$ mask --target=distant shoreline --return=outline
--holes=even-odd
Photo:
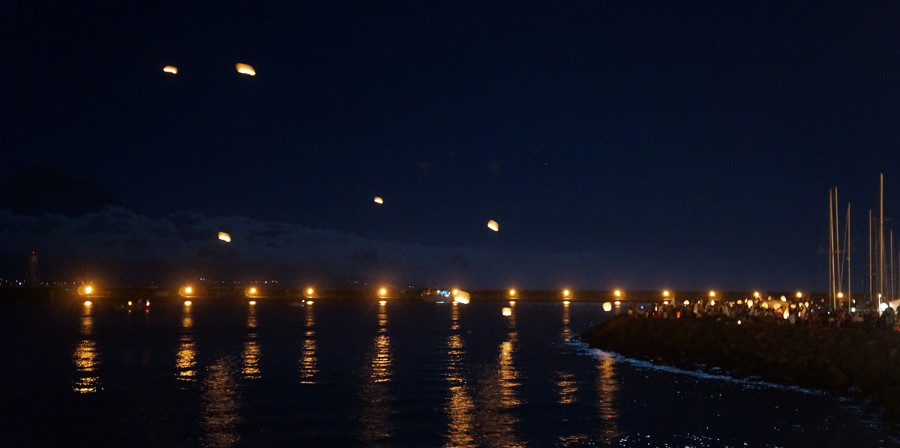
[[[194,289],[191,294],[183,294],[184,286],[154,285],[95,286],[92,297],[99,299],[141,297],[164,299],[194,298],[215,300],[244,299],[249,297],[248,288],[256,287],[258,292],[252,295],[256,298],[278,300],[297,300],[314,298],[337,299],[418,299],[426,288],[417,286],[389,286],[382,297],[379,292],[380,285],[367,285],[356,287],[331,288],[327,287],[317,288],[310,295],[306,286],[284,286],[277,284],[238,284],[232,285],[210,284],[192,285]],[[681,291],[674,293],[672,299],[664,298],[660,292],[651,290],[631,291],[618,298],[613,290],[571,290],[567,296],[563,290],[534,289],[518,290],[512,295],[508,289],[478,289],[469,291],[473,301],[502,301],[517,300],[528,301],[612,303],[618,301],[622,303],[661,303],[666,300],[689,300],[693,302],[707,297],[709,291]],[[0,286],[0,302],[19,301],[66,300],[79,298],[78,285],[73,283],[62,286]],[[719,300],[728,301],[746,300],[753,297],[753,291],[726,291],[718,293]],[[805,296],[804,300],[824,302],[826,295],[822,293],[810,293]],[[794,293],[785,291],[765,293],[774,297],[785,296],[792,297]]]

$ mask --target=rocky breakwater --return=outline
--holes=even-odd
[[[716,371],[737,378],[757,378],[762,381],[822,390],[838,394],[870,399],[885,410],[888,420],[900,421],[900,333],[861,325],[840,327],[802,326],[772,323],[738,324],[732,321],[698,318],[667,319],[637,318],[621,315],[581,333],[580,338],[592,347],[629,357],[690,370]]]

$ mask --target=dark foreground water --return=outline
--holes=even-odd
[[[607,317],[598,304],[518,303],[509,318],[500,313],[505,303],[448,304],[318,301],[310,306],[286,303],[157,304],[148,313],[120,311],[109,305],[53,304],[3,305],[0,320],[0,446],[373,446],[422,447],[525,446],[661,446],[665,447],[782,446],[897,446],[896,436],[858,406],[824,394],[744,383],[658,369],[586,348],[569,337]]]

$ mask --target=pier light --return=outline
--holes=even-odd
[[[570,301],[568,300],[564,300],[566,301],[563,301],[564,306],[568,306],[570,305]]]
[[[604,302],[602,306],[604,312],[610,312],[612,309],[612,304],[609,302]]]
[[[254,306],[258,303],[254,300],[250,300],[248,303],[249,305]]]
[[[379,289],[379,297],[385,297],[387,294],[387,288],[383,287]]]
[[[305,292],[306,296],[309,298],[313,297],[315,290],[314,292],[314,288],[310,287],[308,287]]]
[[[186,298],[192,296],[195,292],[192,286],[188,285],[183,287],[178,291],[181,296]]]
[[[563,292],[563,296],[567,298],[570,297],[571,293],[569,289],[564,289]]]
[[[664,290],[663,289],[662,294],[664,298],[668,298],[670,295],[670,291],[668,290]]]
[[[192,305],[192,301],[188,300],[187,299],[184,303],[185,308],[186,307],[190,307]]]
[[[511,300],[510,299],[509,304],[511,307],[516,305],[516,301],[515,300]]]
[[[84,296],[88,296],[92,295],[95,291],[94,287],[91,285],[82,285],[77,289],[78,294]]]
[[[249,298],[253,298],[257,297],[259,293],[259,289],[256,287],[251,286],[251,287],[246,288],[244,292],[246,297]]]
[[[379,303],[380,306],[385,306],[387,302],[386,300],[380,300]]]
[[[615,289],[617,290],[614,290],[614,295],[617,299],[618,298],[622,297],[623,292],[619,289]]]
[[[517,293],[516,289],[510,289],[508,293],[511,298],[515,297],[517,294]]]

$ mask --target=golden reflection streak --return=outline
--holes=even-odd
[[[176,380],[187,382],[192,382],[196,381],[197,370],[196,369],[196,344],[193,337],[192,328],[193,324],[191,314],[191,306],[183,306],[182,323],[182,331],[179,348],[176,354]]]
[[[449,397],[444,409],[448,417],[448,429],[445,447],[466,448],[476,446],[474,435],[474,403],[463,375],[463,358],[465,354],[465,349],[463,340],[459,333],[459,306],[453,306],[451,313],[451,329],[454,333],[449,336],[447,341],[448,353],[448,358],[446,378],[449,384]]]
[[[73,384],[73,391],[79,393],[93,393],[98,392],[101,388],[101,384],[97,370],[100,364],[100,358],[96,343],[93,338],[93,309],[87,305],[84,309],[84,313],[81,318],[80,334],[81,338],[75,348],[72,355],[73,361],[76,371],[76,378]]]
[[[518,371],[516,370],[513,357],[517,350],[518,340],[515,317],[511,316],[508,320],[509,330],[506,340],[499,345],[499,351],[496,368],[491,370],[491,374],[480,380],[479,402],[483,406],[477,420],[481,425],[481,436],[485,439],[479,445],[485,444],[492,447],[522,447],[526,445],[520,440],[514,430],[519,420],[513,412],[521,403],[515,389],[520,385]]]
[[[378,321],[379,325],[378,333],[374,339],[374,343],[370,358],[369,371],[364,380],[360,394],[364,402],[360,419],[363,426],[361,441],[365,446],[378,446],[389,444],[393,431],[393,426],[389,420],[389,416],[392,412],[391,405],[394,400],[388,386],[392,376],[392,359],[391,342],[387,332],[388,319],[385,305],[379,305]]]
[[[303,341],[303,346],[299,364],[299,372],[301,384],[316,384],[315,376],[319,373],[318,366],[315,323],[314,308],[311,306],[304,307],[305,313],[305,338]]]
[[[237,392],[237,385],[232,367],[233,360],[228,358],[220,358],[209,368],[207,377],[204,382],[202,420],[205,436],[203,446],[219,448],[236,446],[240,440],[238,429],[241,418],[239,414],[239,396]]]
[[[576,403],[577,383],[575,380],[575,375],[569,370],[565,369],[561,369],[556,372],[557,377],[555,384],[558,391],[558,404],[563,405]],[[571,349],[566,345],[571,337],[570,320],[570,306],[563,306],[562,330],[560,336],[560,347],[563,354],[571,354]]]
[[[611,441],[618,440],[621,434],[618,427],[619,413],[618,408],[617,397],[619,390],[619,385],[615,370],[616,361],[612,354],[604,352],[598,352],[596,356],[597,360],[596,368],[597,372],[596,383],[598,416],[602,425],[602,434],[606,439]]]
[[[242,366],[241,373],[243,378],[253,380],[261,378],[260,361],[260,347],[257,341],[257,334],[255,330],[257,325],[256,307],[250,306],[248,310],[247,327],[249,331],[244,346],[242,354]]]

